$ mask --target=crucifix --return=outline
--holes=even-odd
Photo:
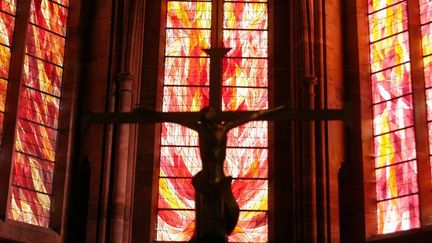
[[[239,214],[239,209],[231,190],[232,177],[225,175],[223,169],[226,152],[227,133],[233,128],[241,125],[250,121],[264,120],[268,121],[323,120],[344,120],[346,111],[342,109],[324,110],[293,110],[284,105],[272,109],[257,111],[222,111],[222,59],[231,48],[217,47],[204,50],[210,58],[210,106],[204,108],[198,112],[158,112],[140,108],[128,113],[88,113],[83,118],[83,128],[93,123],[152,123],[171,122],[185,126],[198,132],[199,138],[199,147],[202,164],[202,170],[195,175],[192,182],[196,192],[195,198],[196,224],[195,232],[192,242],[226,242],[227,237],[235,228]]]
[[[210,60],[210,105],[197,112],[159,112],[146,109],[142,107],[128,113],[91,113],[84,115],[82,123],[84,128],[93,123],[157,123],[168,122],[180,124],[198,132],[200,156],[202,163],[202,170],[193,177],[192,183],[195,189],[195,209],[196,225],[192,242],[213,242],[222,243],[227,242],[227,237],[234,229],[237,223],[239,214],[239,208],[233,195],[231,188],[232,177],[225,175],[223,171],[226,152],[227,134],[231,129],[251,121],[263,120],[267,121],[324,120],[344,120],[344,110],[293,110],[284,105],[272,109],[257,111],[222,111],[222,88],[223,58],[229,52],[230,48],[224,48],[221,34],[221,15],[214,16],[212,24],[216,29],[212,48],[204,49]],[[213,16],[217,12],[213,11]]]

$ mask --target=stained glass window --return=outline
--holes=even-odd
[[[66,24],[68,12],[68,1],[31,0],[30,14],[25,45],[25,55],[21,83],[18,112],[18,118],[16,122],[16,133],[15,146],[12,163],[11,181],[7,214],[8,219],[45,227],[49,225],[53,177],[56,153],[59,113],[63,73],[64,53],[66,33]],[[8,1],[2,1],[2,7],[11,6]],[[12,21],[2,17],[1,21]],[[13,10],[3,14],[12,14]]]
[[[163,111],[198,111],[209,104],[209,60],[202,49],[211,47],[211,37],[215,30],[212,26],[212,1],[179,1],[167,0],[167,8],[165,62],[163,97]],[[222,109],[226,111],[251,110],[268,109],[268,23],[267,1],[223,1],[223,38],[224,46],[232,48],[223,62]],[[268,138],[266,122],[252,122],[232,130],[228,135],[227,153],[225,173],[234,177],[232,189],[241,210],[238,224],[229,238],[230,242],[267,242],[268,224],[267,220],[268,194]],[[158,217],[156,241],[185,241],[190,240],[194,232],[194,190],[190,180],[201,168],[197,134],[193,131],[175,124],[164,123],[162,127],[159,184]]]
[[[377,210],[376,214],[377,233],[382,234],[421,227],[421,199],[420,180],[424,180],[418,171],[420,161],[417,149],[426,145],[418,142],[418,133],[424,133],[416,129],[425,125],[415,120],[414,112],[417,116],[427,116],[429,130],[430,152],[432,148],[432,80],[430,70],[432,66],[431,60],[432,52],[432,33],[431,29],[432,15],[432,0],[411,1],[393,0],[368,0],[368,9],[371,83],[372,92],[373,132],[374,151],[375,155],[374,166],[375,170]],[[422,84],[423,78],[413,78],[414,67],[413,62],[423,58],[425,91],[427,107],[426,113],[422,104],[416,104],[415,99],[419,93],[413,89],[414,85]],[[422,43],[422,56],[417,56],[411,52],[410,47],[413,43]],[[421,30],[421,40],[412,33],[414,28]],[[420,25],[416,25],[412,16],[420,17]],[[419,8],[409,8],[410,4],[418,4]]]
[[[430,150],[429,148],[431,169],[432,167],[432,0],[420,0],[420,15],[421,23],[422,49],[424,70],[425,86],[426,90],[427,108],[427,115],[429,135],[429,142]]]
[[[0,3],[0,142],[3,129],[3,118],[5,108],[5,104],[7,89],[7,84],[9,73],[10,58],[11,54],[12,39],[14,30],[16,9],[16,0],[1,0]]]

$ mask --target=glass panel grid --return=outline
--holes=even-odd
[[[165,69],[163,111],[198,111],[209,104],[209,61],[200,49],[209,47],[211,20],[211,3],[207,1],[168,1],[167,20],[167,38],[165,54]],[[224,62],[223,85],[223,110],[259,110],[268,108],[268,91],[267,54],[268,38],[267,28],[268,24],[267,1],[257,0],[253,1],[225,1],[224,6],[224,42],[225,46],[234,48]],[[232,185],[234,195],[241,208],[239,223],[230,238],[230,242],[267,242],[268,170],[268,141],[267,122],[251,122],[230,131],[224,172],[234,177]],[[198,146],[198,134],[190,129],[171,123],[162,123],[158,214],[157,241],[187,241],[192,237],[194,230],[194,190],[190,183],[192,176],[202,169]]]
[[[223,26],[224,46],[232,48],[224,60],[224,66],[222,96],[222,110],[229,111],[256,110],[268,109],[268,10],[267,1],[224,1],[224,21]],[[227,144],[230,149],[227,152],[227,158],[225,171],[236,178],[233,182],[232,189],[240,208],[240,216],[237,226],[229,237],[229,242],[267,242],[268,226],[267,214],[268,206],[268,122],[250,122],[242,126],[236,128],[229,132]]]
[[[392,1],[369,0],[369,14],[370,54],[371,70],[373,123],[377,209],[377,234],[384,234],[419,227],[419,218],[416,149],[414,126],[412,90],[411,84],[409,39],[408,34],[407,1],[396,0]]]
[[[1,0],[0,3],[0,11],[1,11],[15,15],[16,14],[16,10],[17,0]]]
[[[432,1],[430,0],[419,0],[420,5],[419,10],[420,8],[420,12],[421,24],[424,24],[429,22],[432,21]]]
[[[49,225],[53,175],[56,157],[57,133],[61,95],[61,86],[63,74],[63,66],[65,43],[68,1],[32,0],[30,22],[27,29],[26,50],[22,78],[22,86],[21,90],[16,133],[15,150],[12,163],[13,172],[11,178],[11,190],[7,215],[8,219],[14,220],[45,227]]]
[[[0,140],[2,136],[3,126],[3,118],[5,109],[5,105],[7,90],[7,84],[9,76],[9,71],[11,54],[11,50],[13,35],[15,26],[16,0],[0,0]]]
[[[432,176],[432,88],[432,26],[432,0],[420,0],[420,15],[422,26],[421,25],[422,44],[424,72],[425,83],[426,93],[426,103],[428,124],[429,144],[431,174]]]

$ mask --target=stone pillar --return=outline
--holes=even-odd
[[[115,144],[114,174],[112,203],[111,220],[111,234],[110,238],[112,242],[126,242],[129,237],[128,227],[131,223],[131,189],[129,185],[133,184],[133,175],[132,171],[134,162],[130,155],[131,137],[131,124],[121,124],[117,126],[117,138]],[[119,112],[132,112],[132,89],[135,78],[129,73],[121,73],[117,76],[118,92],[118,106]]]

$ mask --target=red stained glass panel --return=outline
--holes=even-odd
[[[195,131],[180,125],[172,123],[163,123],[162,125],[161,140],[161,145],[168,145],[191,146],[197,146],[198,144],[198,135]]]
[[[16,13],[16,0],[0,0],[0,11],[3,11],[7,13],[14,14]]]
[[[408,64],[404,64],[388,69],[376,73],[371,76],[372,86],[372,102],[376,103],[392,99],[408,94],[412,92],[411,82],[410,65]]]
[[[268,63],[267,59],[240,58],[225,58],[223,62],[224,73],[223,74],[223,86],[249,87],[268,87]]]
[[[423,55],[426,56],[432,54],[432,23],[428,23],[430,24],[423,25],[421,28],[422,32],[422,45]]]
[[[26,55],[25,58],[23,74],[22,81],[24,85],[30,88],[41,91],[48,94],[56,97],[60,97],[61,91],[61,83],[63,74],[63,70],[62,68],[48,62]]]
[[[12,40],[15,22],[15,17],[9,14],[0,11],[0,44],[2,44],[10,47],[12,44]]]
[[[268,27],[268,22],[267,3],[259,3],[229,2],[224,4],[224,29],[250,29],[254,30],[267,29]]]
[[[164,86],[163,111],[166,112],[173,112],[194,111],[198,111],[205,107],[209,105],[209,91],[208,87],[204,88],[205,87],[183,86]]]
[[[267,88],[240,88],[238,87],[230,88],[227,87],[222,89],[222,109],[225,110],[235,111],[236,110],[240,111],[251,110],[262,110],[268,108],[268,92]]]
[[[26,188],[31,190],[35,190],[42,193],[51,194],[52,192],[52,183],[54,167],[54,163],[34,157],[27,156],[17,152],[14,155],[15,162],[13,165],[13,171],[12,184],[13,184],[22,188]]]
[[[421,23],[424,24],[428,22],[432,21],[432,1],[430,0],[419,0],[420,6],[420,13]]]
[[[48,227],[49,221],[51,200],[49,196],[45,194],[27,190],[13,186],[10,187],[11,195],[9,202],[10,207],[8,213],[8,217],[14,220],[36,225],[44,227]]]
[[[192,185],[192,178],[185,179],[173,178],[159,178],[159,194],[158,207],[162,209],[194,209],[195,205],[194,199],[195,191]]]
[[[11,53],[10,52],[10,48],[6,46],[0,45],[0,77],[3,78],[8,78],[9,69],[10,61],[10,57]]]
[[[251,147],[264,148],[268,146],[268,123],[265,121],[254,121],[235,128],[231,130],[228,134],[228,138],[227,145],[229,147]]]
[[[419,205],[418,194],[409,196],[378,202],[377,207],[377,214],[378,234],[382,234],[389,233],[402,230],[406,230],[419,227],[420,226],[419,213]]]
[[[66,24],[68,12],[67,8],[49,0],[32,0],[31,9],[30,22],[40,27],[53,32],[60,35],[65,36],[66,34]]]
[[[165,57],[165,68],[164,85],[180,85],[184,86],[188,85],[205,86],[209,85],[209,58],[175,58]]]
[[[59,66],[63,65],[64,54],[65,42],[64,38],[56,34],[52,33],[34,25],[30,24],[28,30],[28,34],[26,42],[26,52],[39,58]]]
[[[430,89],[426,89],[426,96],[427,112],[427,117],[428,121],[432,121],[432,89],[428,88]]]
[[[398,65],[410,61],[409,53],[408,32],[404,32],[394,36],[381,40],[370,45],[371,50],[370,54],[371,62],[371,66],[372,72],[375,72]]]
[[[168,1],[167,6],[167,28],[205,28],[209,29],[211,26],[211,10],[212,4],[208,0],[207,2],[203,1]]]
[[[235,178],[257,178],[266,179],[268,176],[268,149],[246,148],[227,148],[227,155],[225,167],[225,173]]]
[[[378,169],[375,171],[376,177],[376,182],[377,200],[380,201],[384,200],[416,193],[418,192],[417,177],[417,161],[411,161],[406,163],[398,164]]]
[[[268,242],[268,219],[267,212],[263,211],[240,211],[239,221],[233,232],[229,237],[229,242],[252,242],[256,243],[263,242]]]
[[[395,34],[402,32],[407,29],[408,25],[407,18],[407,5],[406,1],[401,3],[381,10],[369,15],[369,27],[370,41],[373,42]]]
[[[424,66],[424,70],[425,82],[426,88],[432,87],[432,56],[428,56],[423,59]]]
[[[67,1],[32,0],[30,22],[27,29],[26,52],[22,78],[22,86],[21,90],[16,133],[15,151],[12,164],[13,168],[11,191],[9,202],[8,219],[20,221],[45,227],[49,224],[50,201],[57,143],[57,132],[61,95],[61,82],[63,74],[63,67],[67,13]]]
[[[195,214],[193,210],[158,210],[157,229],[157,234],[156,241],[188,241],[191,239],[194,232],[195,224],[194,222],[195,218]]]
[[[382,9],[388,7],[392,5],[404,1],[402,0],[384,0],[386,1],[380,0],[368,0],[368,12],[371,13]]]
[[[267,31],[256,31],[234,30],[224,30],[224,46],[233,48],[227,55],[229,57],[268,57],[268,35]]]
[[[194,29],[166,29],[166,45],[165,56],[206,56],[205,52],[201,49],[210,47],[210,30]]]
[[[409,96],[405,96],[395,99],[374,105],[373,107],[374,123],[374,135],[386,133],[392,131],[414,125],[413,112],[412,101],[412,97],[410,94]]]
[[[171,146],[167,147],[163,146],[161,147],[160,168],[160,177],[191,177],[200,171],[202,167],[201,164],[199,151],[198,147],[189,147]]]
[[[375,158],[375,167],[377,168],[394,164],[402,162],[416,159],[416,147],[415,141],[414,128],[407,128],[405,129],[381,135],[374,138]]]

